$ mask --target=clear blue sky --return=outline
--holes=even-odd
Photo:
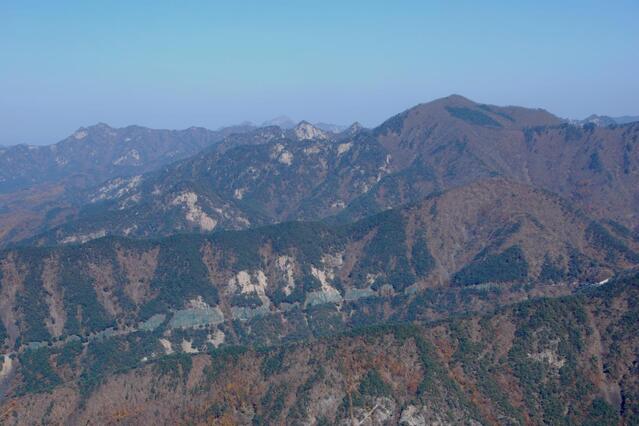
[[[582,117],[591,113],[639,115],[639,1],[380,1],[176,1],[56,1],[0,0],[0,144],[56,142],[77,128],[101,121],[116,126],[135,124],[165,128],[184,128],[195,125],[213,128],[246,120],[258,122],[283,114],[306,120],[348,123],[357,120],[371,126],[412,105],[456,92],[481,102],[542,107],[564,117]]]

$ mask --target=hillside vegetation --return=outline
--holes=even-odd
[[[394,424],[413,425],[438,423],[453,424],[635,424],[639,419],[639,388],[636,360],[639,343],[636,332],[636,311],[639,300],[639,280],[635,274],[578,295],[553,299],[541,298],[506,307],[485,315],[470,315],[433,323],[359,328],[345,334],[293,344],[256,349],[243,346],[230,346],[197,354],[172,354],[137,366],[135,362],[141,353],[120,352],[124,348],[142,348],[148,340],[143,334],[114,343],[98,342],[55,350],[44,348],[23,353],[19,362],[32,368],[22,370],[24,386],[39,386],[35,393],[26,393],[3,405],[4,424],[26,424],[36,421],[81,424],[99,417],[106,424],[136,424],[141,421],[157,424],[193,423],[238,424]],[[93,382],[91,373],[97,366],[111,373],[105,380]]]

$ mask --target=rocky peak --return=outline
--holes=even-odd
[[[328,137],[326,133],[310,123],[306,121],[301,121],[294,129],[294,133],[296,137],[300,140],[321,139],[327,139]]]
[[[79,140],[83,140],[88,136],[92,134],[104,134],[108,133],[110,134],[114,133],[116,129],[112,128],[112,127],[105,123],[100,122],[100,123],[95,124],[88,127],[81,127],[73,133],[70,137],[70,139]]]
[[[344,132],[345,133],[349,135],[353,135],[357,133],[363,129],[364,128],[360,123],[356,121],[347,128]]]

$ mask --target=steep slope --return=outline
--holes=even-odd
[[[72,135],[56,144],[45,146],[35,146],[19,145],[0,149],[0,243],[21,240],[38,232],[42,222],[53,224],[61,223],[77,211],[76,206],[72,201],[81,192],[115,176],[126,177],[151,171],[169,163],[191,156],[203,149],[219,142],[231,135],[246,132],[253,128],[242,126],[234,126],[215,131],[199,128],[192,128],[184,130],[157,130],[134,126],[117,129],[103,123],[85,128],[81,128]]]
[[[109,182],[86,196],[88,203],[75,220],[56,229],[39,240],[45,242],[77,241],[92,235],[100,235],[104,232],[117,235],[144,236],[168,235],[180,231],[210,231],[215,228],[236,229],[294,219],[317,219],[337,213],[351,200],[364,193],[389,171],[383,148],[365,131],[357,132],[346,140],[325,137],[313,138],[307,136],[322,136],[303,123],[288,133],[275,128],[261,129],[253,133],[227,139],[218,146],[192,158],[167,167],[159,172],[130,179],[117,179]]]
[[[390,119],[374,131],[392,156],[391,167],[399,163],[402,172],[385,177],[373,189],[354,204],[350,216],[358,216],[365,212],[388,207],[413,197],[425,196],[435,185],[445,188],[470,182],[482,177],[497,175],[553,191],[569,199],[596,217],[613,219],[631,227],[639,226],[639,130],[639,123],[610,127],[583,127],[560,123],[559,119],[541,110],[530,110],[516,107],[502,108],[476,104],[456,95],[416,107]]]
[[[639,387],[636,356],[639,346],[636,321],[639,298],[639,276],[625,277],[582,295],[555,299],[538,299],[508,307],[483,316],[475,315],[424,325],[400,325],[361,329],[341,336],[260,350],[243,347],[216,349],[210,343],[207,353],[168,355],[154,360],[143,358],[143,366],[130,362],[145,353],[138,348],[159,351],[144,333],[109,344],[96,340],[85,346],[73,343],[61,349],[43,348],[26,352],[19,357],[19,372],[15,377],[18,386],[2,406],[2,423],[16,425],[38,423],[84,424],[96,418],[107,424],[177,424],[366,424],[370,425],[473,424],[635,424],[639,419]],[[92,374],[99,369],[107,375],[97,381]]]
[[[576,128],[564,125],[557,128],[534,128],[526,132],[526,143],[529,147],[527,152],[535,153],[527,158],[525,153],[520,157],[515,156],[514,163],[526,171],[528,182],[561,194],[577,203],[595,217],[613,219],[631,227],[639,228],[639,163],[639,122],[612,128]]]
[[[503,150],[506,146],[511,145],[523,129],[534,126],[548,126],[561,124],[561,120],[546,111],[516,107],[501,107],[478,104],[459,95],[454,95],[424,104],[420,104],[389,119],[376,128],[375,132],[381,142],[394,157],[392,164],[401,169],[406,168],[419,156],[430,156],[438,151],[444,150],[457,151],[463,145],[463,154],[477,156],[475,160],[485,167],[505,167],[505,164],[490,158],[493,150]]]
[[[599,282],[620,271],[639,264],[639,241],[620,226],[592,221],[554,195],[498,178],[449,191],[402,209],[388,211],[342,227],[330,227],[321,223],[287,223],[246,231],[214,233],[208,236],[185,235],[159,240],[102,239],[82,245],[42,248],[24,248],[0,252],[3,339],[8,349],[55,340],[67,341],[72,336],[102,336],[113,332],[112,327],[126,333],[135,332],[152,318],[169,321],[169,329],[206,325],[235,342],[256,340],[274,342],[307,335],[315,322],[307,317],[319,314],[325,323],[316,327],[341,328],[355,324],[391,320],[435,318],[460,309],[481,309],[514,300],[543,283],[543,292],[566,291],[585,282]],[[456,301],[465,293],[464,305]]]
[[[45,243],[82,240],[104,233],[137,236],[160,236],[182,231],[209,231],[213,228],[235,229],[288,220],[315,220],[337,215],[339,221],[352,221],[383,210],[419,200],[431,194],[490,177],[499,176],[558,193],[598,219],[611,219],[633,229],[639,225],[639,123],[610,127],[579,126],[571,125],[542,110],[477,104],[460,96],[451,96],[412,108],[390,119],[372,131],[353,126],[339,135],[325,133],[305,122],[292,129],[266,128],[222,142],[218,148],[166,168],[162,172],[142,176],[131,189],[131,181],[120,180],[109,182],[76,202],[85,207],[82,212],[61,222],[55,217],[39,229],[56,229],[37,241]],[[193,208],[211,218],[203,223],[195,218]],[[196,200],[196,207],[178,201],[184,197]]]

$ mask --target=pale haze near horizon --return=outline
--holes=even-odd
[[[196,2],[167,4],[155,2],[7,2],[0,4],[0,145],[57,143],[79,127],[104,122],[117,127],[135,124],[156,128],[219,127],[247,121],[258,123],[283,114],[295,119],[347,124],[356,120],[373,127],[390,116],[416,104],[455,93],[483,103],[544,108],[561,117],[582,118],[593,113],[612,116],[639,115],[639,3],[635,1],[597,2],[483,2],[347,2]]]

